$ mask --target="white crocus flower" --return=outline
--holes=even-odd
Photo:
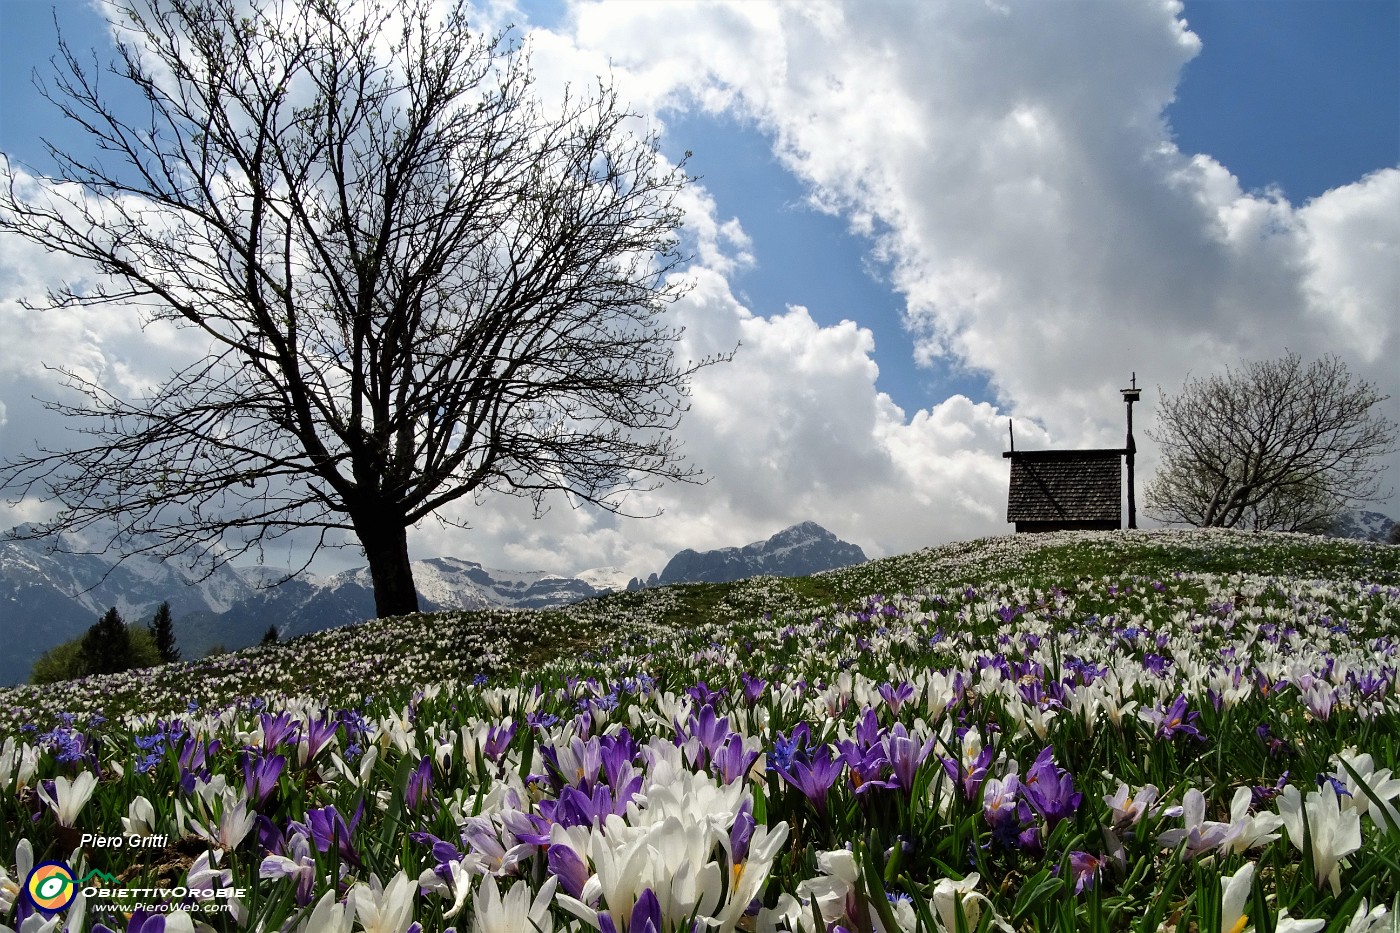
[[[1250,816],[1248,812],[1252,797],[1251,790],[1246,786],[1237,789],[1231,803],[1229,839],[1220,847],[1224,853],[1243,854],[1247,849],[1259,847],[1280,837],[1275,830],[1283,825],[1283,818],[1272,812],[1263,812]]]
[[[1241,933],[1253,927],[1249,925],[1249,917],[1244,912],[1249,900],[1255,869],[1255,862],[1248,862],[1232,876],[1221,876],[1221,918],[1220,929],[1221,933]]]
[[[781,850],[788,836],[788,823],[782,822],[771,830],[763,825],[757,825],[750,840],[747,859],[732,866],[729,900],[717,918],[721,933],[732,933],[744,915],[748,906],[758,895],[767,879],[777,855]]]
[[[790,894],[784,893],[779,896],[777,904],[772,908],[761,908],[756,919],[756,933],[780,933],[801,930],[804,916],[803,904]],[[810,919],[810,912],[805,915]]]
[[[1390,933],[1394,929],[1393,920],[1386,906],[1381,905],[1368,909],[1369,905],[1367,900],[1363,898],[1360,904],[1342,933]]]
[[[1121,829],[1138,823],[1146,814],[1156,812],[1154,806],[1159,795],[1159,789],[1153,784],[1144,785],[1133,792],[1126,783],[1119,781],[1119,786],[1114,795],[1103,797],[1105,804],[1109,806],[1114,826]]]
[[[60,923],[64,920],[59,914],[46,919],[42,914],[36,913],[26,918],[17,931],[0,923],[0,933],[61,933]]]
[[[1320,919],[1295,919],[1288,916],[1288,912],[1286,907],[1279,912],[1275,922],[1274,933],[1316,933],[1325,927],[1327,921]]]
[[[581,900],[562,894],[557,897],[560,905],[595,928],[599,928],[598,911],[588,907],[588,903],[600,901],[600,905],[620,930],[629,918],[637,900],[647,885],[649,861],[656,854],[647,846],[645,837],[628,827],[617,816],[608,816],[605,832],[592,834],[592,860],[596,873],[590,877],[584,887]]]
[[[461,911],[471,893],[471,881],[474,876],[465,863],[469,862],[473,868],[478,868],[480,873],[487,873],[485,868],[478,860],[469,855],[462,861],[452,860],[445,864],[451,878],[450,883],[444,882],[434,868],[423,869],[418,880],[420,890],[434,893],[453,902],[451,907],[443,913],[444,919],[451,919]]]
[[[212,853],[207,850],[199,856],[191,866],[187,875],[186,887],[192,891],[205,891],[233,888],[233,874],[231,869],[218,867],[223,855],[222,849]],[[241,925],[246,921],[248,914],[247,907],[233,894],[229,893],[225,898],[230,914]],[[197,900],[211,900],[215,898],[202,897]]]
[[[16,874],[13,878],[7,875],[2,865],[0,865],[0,916],[7,915],[20,896],[21,887],[27,879],[33,867],[33,857],[32,844],[26,837],[17,844],[15,851]]]
[[[7,736],[0,748],[0,791],[8,790],[19,762],[20,750],[13,736]]]
[[[422,757],[418,747],[417,736],[410,717],[409,710],[406,706],[399,715],[386,717],[379,719],[377,735],[373,738],[386,752],[391,745],[397,750],[400,756],[416,761]]]
[[[1348,748],[1332,759],[1336,767],[1332,777],[1339,781],[1352,795],[1342,804],[1363,815],[1370,813],[1376,824],[1394,831],[1400,828],[1400,813],[1395,804],[1400,798],[1400,778],[1393,777],[1391,768],[1376,770],[1374,760],[1370,754],[1357,754],[1356,748]],[[1375,813],[1374,809],[1382,809],[1384,813]],[[1376,808],[1375,803],[1379,799],[1381,806]],[[1343,766],[1343,762],[1351,768]]]
[[[90,771],[84,771],[71,781],[62,775],[54,778],[54,796],[50,796],[44,782],[38,784],[38,793],[41,799],[53,809],[61,826],[73,827],[79,814],[90,798],[97,783],[97,777]]]
[[[1194,858],[1205,852],[1233,841],[1236,830],[1230,823],[1206,820],[1206,805],[1203,793],[1194,787],[1184,793],[1181,806],[1183,822],[1182,828],[1165,831],[1158,836],[1159,845],[1174,847],[1186,840],[1185,856],[1189,858]]]
[[[1329,883],[1335,896],[1340,896],[1340,861],[1361,847],[1360,814],[1355,810],[1341,808],[1335,788],[1325,781],[1318,790],[1310,792],[1304,800],[1296,787],[1288,785],[1277,799],[1277,807],[1293,845],[1301,851],[1306,839],[1310,837],[1316,884],[1320,887],[1324,880]],[[1306,818],[1308,833],[1304,833],[1304,814]]]
[[[365,933],[403,933],[411,923],[415,897],[418,886],[416,881],[410,881],[403,871],[399,871],[385,888],[373,873],[368,884],[360,883],[354,886],[347,897],[347,903],[351,905]]]
[[[138,795],[130,802],[128,810],[128,816],[122,818],[123,832],[127,835],[135,835],[144,836],[153,834],[156,820],[153,806],[147,798]]]
[[[932,893],[932,901],[942,930],[949,933],[958,929],[957,912],[959,903],[968,929],[977,929],[984,907],[992,908],[990,900],[975,890],[981,876],[974,871],[959,881],[943,878],[936,884]],[[992,922],[1000,929],[1010,932],[1011,928],[993,911]]]
[[[188,820],[190,831],[223,850],[233,850],[238,846],[255,825],[257,813],[247,809],[248,799],[242,791],[236,793],[225,786],[220,793],[217,824],[211,817],[202,822],[191,817]]]
[[[551,875],[531,902],[529,884],[524,880],[515,881],[503,898],[499,893],[495,878],[488,874],[484,878],[473,900],[475,916],[474,933],[553,933],[554,927],[549,909],[558,879]]]
[[[845,917],[846,899],[859,880],[859,872],[853,852],[843,849],[818,852],[817,861],[821,876],[804,881],[797,888],[798,897],[815,899],[824,923],[829,924]]]
[[[298,926],[297,933],[351,933],[355,913],[347,904],[337,901],[335,890],[328,890],[317,903],[310,916]]]

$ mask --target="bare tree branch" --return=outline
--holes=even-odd
[[[691,376],[725,356],[678,364],[672,353],[681,333],[665,323],[665,309],[681,295],[677,195],[690,178],[661,162],[655,138],[632,135],[629,113],[606,83],[548,113],[534,96],[528,56],[504,37],[471,34],[461,3],[439,18],[429,0],[368,5],[326,0],[124,0],[115,4],[130,32],[112,69],[145,100],[143,119],[119,112],[100,95],[96,73],[66,46],[50,98],[97,143],[98,158],[51,150],[60,177],[35,187],[7,165],[0,189],[0,230],[88,262],[102,278],[48,295],[48,308],[118,303],[204,333],[214,349],[145,398],[121,399],[71,371],[64,374],[82,402],[48,405],[90,439],[90,445],[11,459],[0,470],[0,483],[22,496],[41,491],[64,506],[45,534],[116,521],[118,543],[130,549],[179,554],[215,543],[244,547],[306,527],[355,532],[369,557],[380,615],[416,609],[404,530],[462,497],[490,489],[542,501],[557,490],[606,509],[621,510],[629,492],[695,476],[669,435],[684,412]]]
[[[1163,465],[1147,490],[1148,509],[1159,519],[1171,523],[1313,532],[1325,530],[1339,513],[1355,504],[1384,498],[1379,484],[1384,467],[1376,462],[1395,447],[1396,426],[1375,410],[1387,399],[1368,382],[1354,379],[1340,359],[1329,355],[1304,367],[1301,356],[1291,352],[1279,360],[1247,363],[1241,371],[1188,381],[1179,396],[1163,398],[1154,439],[1161,445]]]

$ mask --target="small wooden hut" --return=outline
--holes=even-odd
[[[1016,533],[1070,530],[1114,530],[1122,527],[1123,467],[1127,466],[1128,528],[1136,528],[1134,473],[1135,441],[1133,436],[1132,405],[1141,398],[1134,372],[1130,388],[1121,390],[1127,409],[1127,435],[1125,448],[1063,450],[1016,451],[1012,431],[1010,449],[1002,455],[1011,461],[1007,521],[1015,524]]]
[[[1003,453],[1011,462],[1007,521],[1014,523],[1018,533],[1069,530],[1108,530],[1121,528],[1122,519],[1122,449],[1015,451]]]

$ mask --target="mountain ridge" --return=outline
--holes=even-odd
[[[805,521],[783,529],[766,539],[738,547],[729,547],[703,551],[684,549],[673,556],[661,572],[650,576],[645,581],[635,578],[627,584],[629,590],[687,582],[728,583],[754,576],[803,576],[865,562],[867,557],[859,546],[843,541],[815,522]]]
[[[25,681],[41,653],[82,635],[109,607],[115,606],[129,624],[145,624],[162,601],[170,602],[178,647],[184,659],[196,659],[212,649],[232,650],[259,643],[271,624],[284,639],[372,618],[375,614],[372,583],[367,566],[326,575],[304,574],[277,582],[284,573],[271,568],[222,565],[202,579],[183,571],[175,564],[137,555],[122,560],[81,552],[84,541],[49,541],[0,537],[0,631],[9,649],[0,656],[0,685]],[[544,571],[503,570],[447,555],[411,562],[422,611],[555,608],[627,587],[628,575],[617,567],[593,567],[570,576]],[[801,575],[865,560],[860,548],[841,542],[815,522],[804,522],[784,530],[766,541],[704,554],[740,554],[742,559],[728,560],[732,579],[762,574]],[[678,559],[698,567],[708,558],[687,549],[674,556],[663,573],[669,583],[687,575],[673,568]]]

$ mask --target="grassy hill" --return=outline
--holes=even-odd
[[[451,611],[367,622],[203,660],[54,685],[0,689],[0,736],[27,723],[48,724],[57,713],[112,716],[128,713],[179,715],[194,705],[204,711],[250,701],[305,697],[340,705],[357,705],[369,696],[400,705],[429,683],[486,680],[497,685],[543,673],[551,660],[625,654],[662,640],[679,649],[702,627],[740,623],[766,615],[798,615],[847,606],[877,594],[923,594],[964,587],[1065,587],[1087,579],[1203,574],[1365,581],[1386,586],[1400,585],[1400,548],[1306,535],[1254,534],[1223,531],[1156,531],[1009,536],[948,544],[804,578],[758,578],[723,584],[687,584],[600,597],[560,610]]]
[[[144,890],[203,890],[218,877],[218,902],[180,902],[197,929],[317,931],[385,930],[524,929],[526,907],[542,930],[797,931],[842,927],[855,933],[1256,930],[1266,933],[1381,933],[1400,907],[1400,547],[1299,536],[1224,532],[1120,532],[1007,537],[953,544],[805,578],[677,586],[598,598],[558,611],[429,614],[369,622],[218,658],[39,688],[0,690],[0,892],[41,861],[63,860]],[[130,825],[156,846],[78,848],[83,834],[111,834]],[[19,905],[0,898],[0,924],[28,930]],[[97,919],[119,930],[127,918],[104,906]]]

